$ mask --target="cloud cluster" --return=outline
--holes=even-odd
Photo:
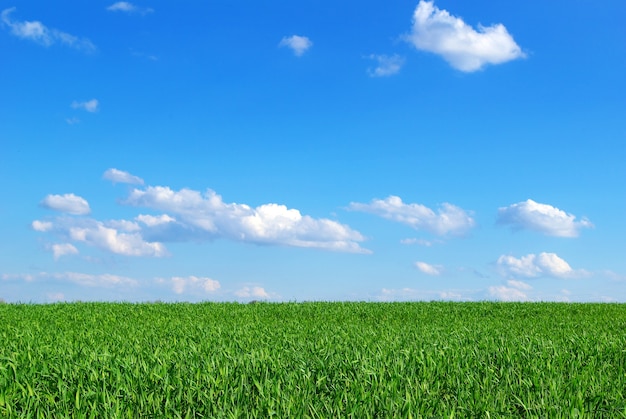
[[[368,72],[371,77],[385,77],[393,75],[398,73],[404,64],[405,61],[404,58],[396,54],[390,56],[388,55],[381,55],[371,54],[368,58],[377,61],[377,66],[373,69],[369,69]]]
[[[56,44],[61,44],[79,50],[87,52],[92,52],[96,50],[95,46],[89,39],[77,37],[68,33],[53,28],[49,28],[39,21],[20,21],[11,19],[11,14],[17,9],[13,6],[12,8],[4,9],[0,15],[2,26],[8,27],[11,34],[19,38],[29,40],[47,47]]]
[[[280,47],[288,47],[293,51],[296,56],[301,56],[309,49],[313,46],[313,42],[306,36],[293,35],[288,37],[283,37],[279,44]]]
[[[505,207],[499,208],[498,213],[497,223],[503,225],[508,225],[515,230],[519,230],[526,229],[542,233],[549,236],[562,237],[577,237],[581,229],[593,227],[593,225],[586,217],[577,222],[575,216],[550,205],[538,203],[530,199]]]
[[[45,208],[76,215],[88,215],[91,211],[88,202],[83,198],[70,193],[71,194],[57,195],[48,195],[41,201],[40,205]],[[34,226],[33,226],[36,230],[38,229]]]
[[[425,206],[420,204],[404,204],[399,196],[390,196],[383,200],[375,199],[370,204],[356,203],[351,203],[347,209],[355,211],[359,211],[373,214],[394,221],[408,225],[417,230],[424,230],[439,236],[452,235],[460,236],[466,233],[475,226],[475,222],[468,212],[458,207],[448,203],[442,204],[437,213]]]
[[[234,295],[240,298],[246,298],[267,299],[271,298],[270,294],[263,288],[258,286],[246,286],[234,292]]]
[[[588,275],[585,270],[575,270],[564,260],[554,253],[548,253],[544,252],[539,254],[529,254],[520,258],[508,255],[503,255],[499,257],[496,264],[498,270],[503,277],[520,277],[529,278],[540,277],[569,278],[577,278]]]
[[[454,68],[464,72],[474,72],[489,64],[500,64],[526,56],[508,32],[504,25],[500,24],[485,26],[479,25],[477,30],[465,23],[462,19],[451,15],[448,11],[437,8],[432,1],[421,0],[414,12],[412,31],[405,39],[417,49],[434,53],[440,55]]]
[[[187,276],[189,277],[172,277],[170,280],[173,291],[177,294],[181,294],[186,292],[199,293],[211,293],[217,291],[221,286],[220,282],[207,277]]]
[[[316,219],[282,205],[271,203],[253,208],[244,204],[226,203],[211,189],[204,194],[188,189],[176,191],[164,186],[150,187],[143,189],[133,189],[123,204],[164,212],[160,214],[140,214],[131,220],[115,220],[101,221],[90,218],[62,216],[45,220],[35,220],[30,224],[35,231],[55,234],[66,243],[49,246],[57,259],[64,255],[79,253],[76,244],[85,244],[117,255],[132,256],[163,257],[169,255],[163,242],[200,241],[222,238],[248,243],[313,248],[352,253],[371,253],[358,244],[365,239],[360,233],[343,224],[327,219]],[[47,195],[41,203],[42,206],[72,215],[87,215],[91,211],[88,203],[84,198],[71,194],[59,195]],[[116,182],[135,184],[144,183],[141,178],[117,169],[107,169],[102,178]]]
[[[328,250],[359,253],[368,253],[358,244],[365,239],[360,233],[351,229],[347,226],[328,219],[317,219],[301,214],[297,209],[289,209],[285,206],[273,203],[261,205],[255,208],[242,204],[224,202],[221,196],[210,190],[203,194],[198,191],[187,189],[175,191],[168,187],[156,186],[143,189],[134,189],[123,203],[134,206],[149,208],[167,213],[169,218],[161,220],[170,228],[160,231],[166,239],[174,239],[173,235],[188,235],[196,239],[224,238],[244,242],[324,249]]]

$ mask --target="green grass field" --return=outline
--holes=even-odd
[[[82,303],[44,305],[0,304],[0,417],[302,417],[591,417],[626,418],[626,304],[494,303],[430,303],[320,303],[244,304],[228,303],[170,304]]]

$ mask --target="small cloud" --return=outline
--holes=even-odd
[[[80,123],[80,119],[76,117],[71,117],[73,118],[66,118],[66,122],[70,125],[74,125]]]
[[[99,101],[96,99],[91,99],[91,100],[83,102],[73,101],[71,105],[72,109],[83,109],[91,113],[97,112],[99,109]]]
[[[308,49],[312,47],[313,43],[308,37],[304,36],[293,35],[289,37],[283,37],[279,44],[280,47],[287,47],[293,50],[294,54],[297,56],[302,56]]]
[[[398,73],[404,64],[405,61],[404,58],[396,54],[392,55],[393,56],[372,54],[367,58],[377,61],[377,67],[373,69],[368,69],[368,72],[371,77],[385,77],[393,75]]]
[[[38,44],[48,47],[55,44],[61,44],[79,50],[87,52],[92,52],[96,50],[95,45],[88,39],[84,38],[80,38],[53,28],[49,28],[39,21],[20,21],[11,19],[11,15],[17,8],[12,8],[4,9],[0,15],[2,26],[8,27],[11,34],[21,39],[29,40]]]
[[[85,215],[91,212],[88,202],[83,198],[70,193],[71,194],[57,195],[47,195],[40,204],[42,207],[75,215]]]
[[[136,220],[141,222],[147,226],[150,227],[171,223],[176,221],[176,219],[166,214],[163,214],[159,216],[145,215],[140,215],[135,218]]]
[[[530,278],[548,276],[546,277],[565,278],[577,278],[587,276],[589,273],[583,270],[575,270],[564,260],[554,253],[549,253],[543,252],[538,255],[534,254],[529,254],[520,258],[515,258],[514,256],[504,255],[500,256],[497,261],[497,267],[501,275],[505,277],[519,277]]]
[[[129,2],[121,1],[122,2],[117,2],[107,7],[106,10],[116,12],[124,12],[130,14],[140,14],[144,15],[155,11],[151,8],[139,7]]]
[[[61,244],[52,244],[51,248],[53,252],[54,259],[57,260],[61,257],[67,255],[71,255],[79,253],[78,249],[70,243],[65,243]]]
[[[498,213],[497,224],[504,225],[508,225],[514,230],[521,230],[525,229],[542,233],[549,236],[573,238],[578,236],[581,229],[594,227],[593,225],[586,217],[577,222],[575,216],[550,205],[538,203],[530,199],[526,201],[521,202],[505,207],[499,208]]]
[[[53,228],[53,224],[50,222],[36,220],[34,221],[33,221],[31,225],[34,231],[45,232],[49,231]]]
[[[34,274],[2,274],[2,280],[22,280],[28,282],[58,280],[56,281],[70,282],[81,286],[94,287],[104,287],[109,288],[122,286],[133,287],[138,285],[138,281],[134,279],[118,275],[106,274],[97,275],[74,272],[66,272],[56,273],[41,272]]]
[[[106,170],[103,175],[103,179],[108,180],[114,183],[122,183],[139,185],[143,185],[144,181],[142,178],[135,176],[127,172],[119,170],[114,168],[109,168],[111,169]]]
[[[425,206],[420,204],[404,204],[399,196],[390,196],[384,200],[374,199],[370,204],[357,203],[351,202],[348,209],[354,211],[359,211],[377,215],[383,218],[408,225],[417,230],[425,230],[440,236],[449,235],[447,234],[461,236],[474,227],[475,223],[469,212],[451,204],[447,203],[442,204],[437,213]]]
[[[410,34],[404,38],[417,49],[434,53],[440,56],[456,69],[465,72],[473,72],[481,69],[489,64],[494,65],[525,57],[525,55],[504,26],[500,24],[485,26],[479,25],[477,30],[465,23],[462,19],[451,15],[448,11],[437,8],[432,1],[420,0],[413,16],[413,26]]]
[[[197,293],[199,292],[204,293],[211,293],[217,291],[221,286],[220,282],[207,277],[187,276],[189,277],[172,277],[170,281],[172,285],[172,290],[177,294],[182,294],[186,292]]]
[[[65,296],[63,293],[59,292],[51,292],[53,293],[48,293],[47,292],[46,297],[49,302],[58,302],[63,301],[65,300]]]
[[[440,276],[443,271],[443,266],[439,265],[433,265],[420,261],[419,261],[414,264],[417,269],[424,273],[428,275],[435,276]]]
[[[235,296],[242,298],[248,298],[269,299],[270,295],[264,288],[256,286],[251,287],[246,286],[234,292]]]

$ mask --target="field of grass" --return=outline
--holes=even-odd
[[[218,417],[512,417],[591,417],[626,418],[626,304],[500,303],[431,303],[320,303],[244,304],[228,303],[176,304],[84,303],[42,305],[0,304],[0,417]]]

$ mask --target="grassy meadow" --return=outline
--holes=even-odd
[[[54,418],[59,417],[205,417],[210,418],[265,417],[415,417],[591,417],[626,418],[626,304],[504,303],[454,303],[444,302],[392,303],[315,303],[208,303],[194,304],[66,303],[45,305],[0,304],[0,417]]]

